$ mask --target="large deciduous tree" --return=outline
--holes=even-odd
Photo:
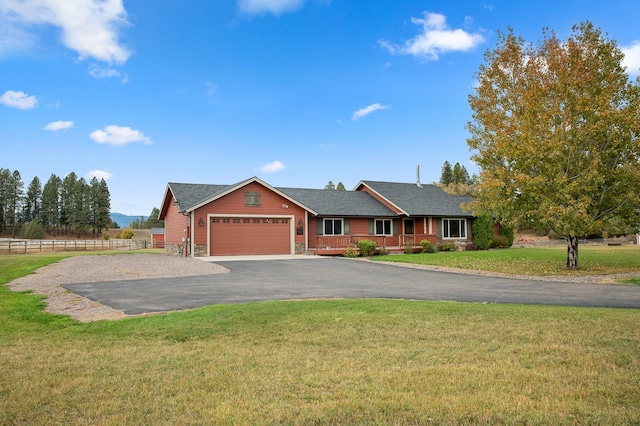
[[[569,39],[560,40],[553,31],[544,30],[543,40],[533,45],[510,32],[500,34],[496,48],[487,52],[477,74],[478,85],[468,99],[474,116],[467,126],[470,136],[467,142],[480,169],[478,199],[469,206],[477,213],[487,213],[516,225],[527,226],[534,224],[545,226],[567,240],[567,269],[578,269],[578,239],[599,232],[613,219],[638,226],[640,206],[640,79],[630,80],[622,64],[623,54],[616,43],[588,22],[574,26]]]

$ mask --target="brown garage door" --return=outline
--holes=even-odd
[[[291,225],[289,219],[265,217],[237,218],[215,218],[211,219],[210,253],[212,256],[221,255],[284,254],[291,254]]]

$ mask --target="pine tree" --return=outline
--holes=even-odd
[[[341,182],[339,182],[336,187],[336,191],[337,190],[343,191],[346,190],[346,189],[343,183]]]
[[[450,163],[446,160],[444,164],[443,164],[441,176],[439,183],[443,185],[448,185],[453,182],[453,172]]]
[[[108,229],[111,223],[110,212],[110,193],[106,181],[102,178],[98,184],[97,201],[96,199],[97,206],[96,210],[95,225],[98,233],[101,233],[103,229]]]
[[[164,228],[165,224],[163,220],[158,219],[160,212],[158,208],[154,207],[151,212],[148,219],[145,223],[145,227],[148,229],[155,228]]]
[[[60,194],[62,182],[60,178],[53,173],[45,184],[42,193],[42,211],[43,225],[48,233],[59,231],[60,223]]]
[[[71,231],[72,214],[74,207],[73,203],[74,201],[74,193],[76,189],[77,176],[74,172],[70,172],[62,181],[60,196],[60,221],[61,225],[64,229],[65,234],[69,234]]]
[[[11,177],[11,173],[9,169],[0,168],[0,231],[4,231],[7,227],[8,223],[7,222],[8,212],[7,214],[8,204],[8,187]]]
[[[464,185],[470,184],[470,178],[468,173],[465,167],[460,165],[458,162],[454,165],[453,172],[453,180],[452,182],[456,184],[466,184]]]
[[[332,181],[329,181],[325,186],[324,190],[325,189],[330,190],[335,190],[335,186]]]
[[[26,195],[24,199],[23,212],[23,221],[26,223],[36,220],[38,223],[42,223],[42,213],[41,209],[42,197],[42,188],[40,179],[36,176],[35,176],[30,183],[27,189]]]
[[[24,194],[24,184],[19,173],[16,169],[11,175],[7,187],[8,191],[7,196],[7,203],[8,223],[10,223],[12,227],[12,235],[14,238],[17,234],[17,227],[20,220],[19,214],[22,205]]]

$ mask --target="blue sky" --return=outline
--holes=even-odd
[[[52,173],[62,177],[72,171],[89,180],[92,176],[105,177],[110,188],[112,212],[145,216],[160,204],[167,182],[231,184],[255,176],[275,186],[321,188],[329,181],[342,182],[351,190],[361,179],[414,182],[416,165],[420,164],[422,184],[439,180],[443,161],[460,162],[472,173],[476,171],[467,148],[465,125],[471,116],[467,101],[485,51],[496,46],[497,32],[511,27],[528,41],[539,41],[546,26],[565,39],[574,24],[589,19],[623,47],[628,72],[634,79],[640,68],[640,1],[537,1],[287,0],[101,0],[0,0],[0,167],[19,171],[26,186],[37,175],[44,184]]]

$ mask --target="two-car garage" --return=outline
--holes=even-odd
[[[292,217],[288,216],[209,216],[209,223],[210,227],[209,237],[210,256],[229,255],[254,255],[277,254],[294,254],[293,223]]]

